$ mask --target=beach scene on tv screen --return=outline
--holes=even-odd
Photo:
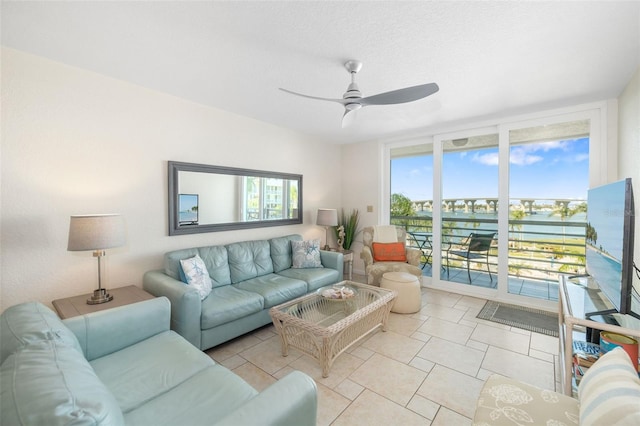
[[[622,264],[625,215],[625,182],[621,181],[602,187],[589,190],[586,250],[588,272],[598,283],[607,295],[619,298],[622,276]],[[620,302],[614,299],[615,304]]]

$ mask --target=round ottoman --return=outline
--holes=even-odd
[[[380,287],[397,291],[398,295],[390,311],[397,313],[413,313],[418,312],[421,308],[421,293],[419,279],[415,276],[411,274],[403,272],[388,272],[383,274],[382,278],[380,282]]]

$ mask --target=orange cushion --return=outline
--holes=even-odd
[[[374,242],[372,246],[373,246],[373,257],[375,261],[398,261],[405,262],[407,261],[406,256],[405,246],[402,242],[392,243],[378,243]]]

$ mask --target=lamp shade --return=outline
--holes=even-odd
[[[68,245],[68,251],[101,250],[121,246],[125,244],[125,232],[123,218],[118,214],[97,214],[93,215],[75,215],[70,217],[70,223]]]
[[[317,216],[317,220],[315,224],[325,226],[337,226],[338,222],[337,209],[318,209]]]

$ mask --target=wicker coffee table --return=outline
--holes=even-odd
[[[322,288],[315,292],[274,307],[269,311],[275,327],[281,338],[283,356],[288,356],[288,346],[294,347],[316,359],[321,364],[323,377],[328,377],[329,370],[335,358],[359,340],[380,327],[385,331],[390,310],[397,293],[394,291],[348,281],[344,281],[332,286]],[[354,291],[353,297],[345,299],[329,299],[321,294],[328,288],[346,287]]]

